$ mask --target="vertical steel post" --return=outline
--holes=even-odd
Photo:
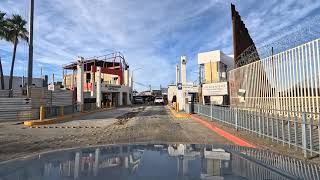
[[[271,119],[271,128],[272,138],[272,142],[274,139],[274,120],[272,116]]]
[[[307,138],[306,123],[306,115],[304,112],[302,115],[302,121],[301,125],[302,131],[302,145],[304,156],[306,159],[307,157]]]
[[[284,138],[285,134],[284,129],[285,129],[284,124],[284,118],[282,118],[281,121],[281,132],[282,130],[281,134],[282,138],[281,136],[283,147],[285,144],[285,136]],[[289,111],[288,116],[290,116],[290,112]],[[278,139],[280,140],[279,136]]]
[[[63,117],[64,115],[64,106],[60,106],[60,116]]]
[[[295,140],[294,144],[295,142],[295,148],[297,151],[298,143],[298,139],[297,135],[298,131],[297,120],[297,113],[294,119],[294,128]]]
[[[238,108],[236,108],[235,111],[235,128],[238,132]]]
[[[34,0],[30,0],[29,20],[29,36],[28,43],[29,47],[28,62],[28,75],[27,88],[29,89],[32,84],[33,65],[33,30],[34,12]],[[30,97],[30,91],[28,91],[28,97]]]
[[[261,109],[259,109],[259,114],[257,113],[255,114],[258,114],[258,130],[257,128],[259,135],[260,138],[262,135],[261,122]]]
[[[213,108],[212,110],[213,107],[211,102],[210,104],[210,116],[211,122],[213,120],[213,116],[212,114]]]
[[[309,126],[309,140],[310,148],[311,152],[310,150],[310,155],[313,156],[313,151],[312,153],[313,149],[313,135],[312,137],[313,133],[312,135],[313,123],[313,114],[311,114]]]
[[[289,113],[288,118],[288,122],[287,120],[288,125],[287,129],[288,127],[288,132],[287,130],[288,134],[288,144],[290,149],[291,143],[291,123],[290,119],[291,121],[290,115]],[[297,112],[292,113],[294,114]]]

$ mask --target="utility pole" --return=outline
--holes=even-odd
[[[0,58],[0,79],[1,83],[0,81],[1,85],[1,88],[3,91],[4,87],[4,82],[3,71],[1,61],[1,56]]]
[[[34,14],[34,0],[30,0],[29,9],[30,7],[29,14],[29,38],[28,42],[29,48],[28,65],[28,77],[27,86],[28,90],[30,88],[32,84],[32,80],[33,64],[33,32]],[[28,97],[30,97],[30,95],[28,92]]]

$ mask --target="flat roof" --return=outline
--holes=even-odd
[[[120,65],[125,68],[125,69],[129,67],[125,60],[124,56],[119,52],[115,53],[113,53],[106,55],[97,57],[93,57],[85,59],[82,62],[84,63],[85,69],[91,69],[91,66],[106,67],[111,67],[120,68]],[[73,61],[75,62],[72,62],[63,66],[63,69],[73,70],[77,69],[77,67],[78,61]]]

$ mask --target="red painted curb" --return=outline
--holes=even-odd
[[[201,117],[194,115],[192,115],[191,118],[196,121],[198,122],[212,131],[223,137],[237,145],[247,147],[256,148],[256,146],[242,139],[227,132],[221,129],[206,121],[202,119],[201,118]]]

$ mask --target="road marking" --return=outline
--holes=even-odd
[[[89,129],[96,129],[101,127],[98,126],[30,126],[30,128],[36,128],[51,129],[56,129],[58,128],[63,129],[61,128],[66,129],[78,129],[82,128]],[[23,129],[25,129],[24,127]]]
[[[199,116],[193,115],[192,114],[191,118],[196,121],[198,122],[212,131],[223,137],[237,145],[247,147],[256,148],[256,146],[240,138],[217,127],[213,125],[213,124],[206,121],[202,119]]]

